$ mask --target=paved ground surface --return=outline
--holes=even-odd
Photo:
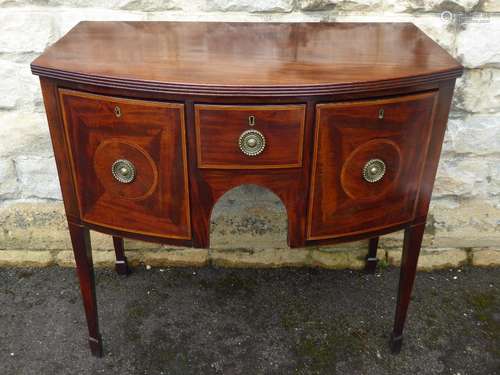
[[[109,270],[97,270],[98,298],[106,356],[101,359],[92,358],[87,351],[83,310],[73,269],[48,268],[44,269],[0,269],[0,375],[21,374],[183,374],[371,374],[500,374],[500,269],[460,269],[418,274],[402,354],[395,356],[390,354],[387,343],[394,311],[398,269],[387,269],[373,276],[358,272],[298,269],[253,270],[207,269],[138,269],[128,278],[119,277]]]

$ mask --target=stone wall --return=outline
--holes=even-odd
[[[464,77],[458,82],[428,223],[421,268],[456,266],[465,263],[483,265],[500,264],[500,0],[402,0],[350,0],[164,0],[0,0],[0,265],[71,265],[72,261],[56,172],[37,78],[30,74],[29,64],[37,55],[81,20],[142,20],[332,22],[336,21],[413,22],[466,66]],[[226,194],[216,207],[212,219],[212,249],[158,248],[154,245],[130,241],[125,244],[133,261],[157,265],[203,265],[209,263],[222,266],[315,266],[360,268],[366,248],[365,242],[333,247],[297,250],[286,249],[286,213],[279,200],[269,192],[252,186],[245,186]],[[383,236],[381,256],[388,263],[398,265],[402,235]],[[111,240],[106,236],[93,234],[96,263],[106,265],[112,261]]]

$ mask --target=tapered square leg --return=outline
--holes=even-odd
[[[400,275],[398,295],[396,311],[394,325],[390,343],[391,351],[396,354],[400,352],[403,338],[403,331],[405,322],[416,273],[418,259],[425,227],[425,222],[405,229]]]
[[[391,334],[390,341],[390,348],[392,353],[395,354],[399,354],[401,350],[402,347],[403,337],[402,335],[397,337],[394,336],[394,334]]]
[[[76,263],[81,292],[83,300],[89,335],[89,344],[92,354],[95,356],[101,357],[103,353],[102,344],[102,339],[99,330],[97,307],[95,288],[95,282],[89,230],[83,226],[78,224],[68,223],[69,230]]]
[[[124,252],[124,242],[122,237],[113,236],[113,240],[116,257],[115,266],[115,270],[118,274],[123,275],[127,275],[131,273],[131,271],[128,265],[128,262]]]
[[[96,357],[102,357],[103,355],[103,350],[102,339],[100,335],[96,338],[93,337],[89,337],[89,340],[88,340],[92,355]]]
[[[377,255],[379,237],[374,237],[376,238],[371,238],[369,241],[369,249],[367,257],[366,256],[365,272],[370,273],[375,273],[378,262]]]

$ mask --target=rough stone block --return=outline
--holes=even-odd
[[[155,251],[144,251],[141,257],[143,262],[147,265],[155,267],[202,267],[208,264],[208,249],[192,249],[186,248],[184,249],[175,249]]]
[[[235,0],[206,0],[206,11],[237,12],[292,12],[294,3],[293,0],[256,0],[252,1],[248,0],[239,1]]]
[[[114,250],[113,242],[112,237],[111,235],[106,234],[91,230],[90,233],[92,249],[94,251],[101,250],[105,251]]]
[[[500,232],[497,231],[500,224],[500,205],[497,206],[488,200],[478,199],[468,199],[466,200],[460,200],[455,208],[447,208],[447,206],[442,206],[440,200],[433,203],[430,213],[434,221],[435,234],[432,240],[432,247],[437,248],[451,248],[455,247],[468,248],[475,248],[479,247],[488,248],[496,248],[500,242]]]
[[[418,270],[426,271],[436,269],[455,267],[459,267],[467,263],[468,259],[467,251],[460,249],[453,248],[449,249],[434,249],[430,250],[422,249],[417,266]],[[401,260],[402,250],[388,250],[387,254],[387,258],[390,265],[397,266],[401,266]]]
[[[114,267],[115,261],[115,253],[112,251],[93,251],[92,253],[93,263],[95,267],[99,267],[108,268]],[[55,262],[58,266],[65,267],[76,267],[73,251],[69,250],[64,250],[58,252],[55,257]]]
[[[385,0],[384,5],[392,10],[401,12],[424,11],[428,12],[431,11],[438,12],[447,10],[450,11],[470,11],[481,2],[478,0],[454,0],[450,1],[436,0]]]
[[[10,199],[14,199],[17,197],[19,190],[15,168],[14,160],[8,159],[0,159],[0,200]]]
[[[73,252],[68,250],[69,251],[60,251],[56,254],[55,259],[55,261],[58,266],[65,267],[74,267],[76,266]]]
[[[244,185],[227,193],[218,201],[213,210],[211,220],[211,247],[218,249],[233,249],[236,244],[245,244],[241,247],[252,249],[261,248],[287,248],[286,236],[287,230],[287,216],[285,208],[277,196],[265,189],[249,185]]]
[[[211,250],[209,256],[212,265],[222,267],[239,267],[262,268],[285,267],[298,267],[307,265],[308,261],[309,249],[282,249],[270,249],[248,250],[239,249],[231,250]]]
[[[500,266],[500,249],[472,249],[472,265],[477,266]]]
[[[187,0],[107,0],[103,1],[101,0],[41,0],[37,1],[29,0],[0,0],[0,6],[3,5],[31,5],[35,3],[39,5],[47,5],[51,7],[80,8],[101,8],[102,10],[111,9],[136,10],[138,11],[147,12],[169,10],[177,9],[180,4],[188,2]]]
[[[179,9],[181,4],[186,1],[166,0],[121,0],[119,7],[120,9],[129,10],[133,10],[145,12],[160,11],[172,10]]]
[[[246,184],[229,190],[217,201],[213,209],[212,218],[216,218],[222,214],[224,215],[232,213],[236,211],[241,212],[239,208],[242,203],[250,209],[253,207],[260,205],[271,211],[283,211],[284,207],[279,197],[269,190],[265,188],[256,185]]]
[[[127,257],[129,265],[135,267],[142,263],[154,267],[205,267],[208,263],[208,250],[203,249],[179,248],[177,249],[161,249],[158,251],[131,251],[125,248],[125,254]],[[93,263],[97,267],[114,267],[116,256],[114,251],[97,250],[93,249],[92,254]],[[75,261],[73,251],[69,250],[64,250],[58,252],[55,258],[56,263],[62,267],[75,267]]]
[[[23,52],[41,52],[51,43],[55,42],[59,35],[55,26],[52,12],[47,11],[33,10],[27,11],[21,8],[5,8],[0,10],[0,35],[3,35],[0,39],[0,53]]]
[[[124,239],[124,244],[125,250],[159,250],[163,248],[164,248],[161,244],[136,240],[128,239]],[[172,246],[168,246],[169,249]],[[111,241],[112,242],[110,238],[109,241]]]
[[[368,249],[354,249],[331,251],[327,251],[322,248],[311,250],[310,266],[333,269],[363,269],[365,265],[365,259]],[[377,252],[377,256],[380,260],[385,258],[385,251],[381,249]]]
[[[441,160],[439,167],[433,194],[436,197],[451,195],[455,195],[465,197],[473,197],[486,194],[487,180],[489,176],[489,164],[495,162],[479,158],[471,158],[455,157],[450,159]]]
[[[401,249],[403,244],[404,234],[404,229],[398,231],[381,236],[379,240],[379,249]],[[432,243],[434,232],[432,215],[429,216],[427,220],[426,227],[422,244],[423,247],[427,247],[432,245]],[[368,243],[366,240],[366,244],[359,247],[362,249],[368,249]]]
[[[8,249],[6,250],[19,249],[33,250],[68,249],[71,247],[64,210],[62,202],[42,203],[44,202],[32,203],[14,202],[0,206],[0,245],[0,249]]]
[[[490,166],[489,178],[488,183],[489,186],[488,191],[489,196],[492,198],[492,203],[496,208],[500,208],[500,161]],[[500,219],[498,224],[500,225]]]
[[[2,72],[3,81],[0,87],[0,110],[11,109],[15,108],[17,104],[18,98],[16,95],[12,95],[12,90],[17,93],[17,83],[16,70],[14,67],[15,64],[7,61],[0,60],[0,72]]]
[[[472,154],[479,155],[496,154],[500,149],[500,113],[493,115],[470,115],[463,118],[453,119],[449,120],[448,125],[445,147],[447,152],[451,152],[455,154]]]
[[[20,110],[27,112],[35,111],[42,112],[42,97],[38,78],[31,73],[29,64],[13,62],[4,60],[0,60],[0,70],[2,77],[2,83],[0,86],[0,109],[12,109],[17,108]]]
[[[337,7],[341,1],[337,0],[299,0],[297,3],[297,7],[302,10],[307,11],[317,11],[328,10],[332,9],[337,8]]]
[[[497,42],[500,40],[500,19],[495,17],[491,17],[484,22],[472,22],[464,24],[465,30],[457,34],[457,55],[461,60],[463,65],[469,68],[475,68],[487,65],[500,65],[500,43]]]
[[[98,232],[90,229],[91,244],[94,251],[102,250],[103,251],[107,251],[114,250],[113,240],[111,235],[104,233]],[[130,239],[124,238],[124,245],[125,251],[148,250],[155,250],[170,249],[171,246],[162,245],[158,243],[148,242]]]
[[[114,267],[116,258],[114,251],[93,251],[92,255],[94,267]]]
[[[93,251],[92,255],[94,267],[110,268],[114,267],[115,261],[115,253],[112,251]],[[65,267],[76,267],[73,251],[69,250],[64,250],[58,252],[55,257],[55,262],[58,266]]]
[[[435,248],[445,247],[450,248],[461,246],[465,248],[481,247],[494,248],[500,243],[500,237],[499,233],[494,231],[489,228],[486,230],[482,230],[480,223],[473,224],[467,223],[461,228],[453,227],[448,230],[444,229],[437,231],[432,243]],[[474,222],[474,218],[468,218],[468,220]]]
[[[54,260],[52,255],[50,251],[38,251],[16,250],[0,250],[0,267],[44,267],[49,266],[54,264]]]
[[[356,251],[361,250],[366,252],[368,248],[368,240],[359,240],[361,241],[356,241],[337,244],[331,245],[326,245],[319,247],[315,248],[322,252],[341,252],[354,250]]]
[[[35,198],[61,200],[62,198],[54,157],[26,157],[22,156],[15,159],[17,173],[21,195],[24,198]]]
[[[354,0],[350,1],[334,0],[300,0],[298,3],[298,8],[304,10],[312,10],[316,11],[333,9],[344,12],[350,11],[375,12],[381,12],[388,11],[409,13],[417,11],[432,12],[439,12],[447,10],[456,12],[465,11],[469,11],[479,4],[481,0],[456,0],[452,1],[434,0],[387,0],[383,1],[377,0]]]
[[[21,155],[24,156],[49,157],[53,154],[48,127],[45,115],[41,113],[5,112],[0,112],[0,159],[13,158]]]
[[[486,12],[500,12],[500,0],[486,0],[482,2],[482,10]]]
[[[350,1],[334,0],[299,0],[297,5],[299,9],[307,11],[319,11],[326,10],[335,9],[335,11],[370,11],[374,12],[376,11],[383,10],[383,3],[379,0],[354,0]]]
[[[466,70],[464,75],[457,86],[455,94],[455,107],[468,112],[477,113],[500,113],[500,69],[473,69],[471,70]],[[497,125],[500,121],[500,115],[497,115]]]

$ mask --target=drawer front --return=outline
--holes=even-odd
[[[183,105],[108,97],[61,89],[60,94],[66,135],[69,142],[74,177],[82,219],[86,222],[126,231],[171,238],[190,239],[189,196],[188,192],[186,150]]]
[[[305,111],[305,105],[281,105],[243,106],[221,105],[205,105],[197,104],[195,108],[195,118],[198,168],[245,169],[289,168],[300,167],[302,163]]]
[[[380,229],[412,221],[428,146],[436,96],[435,92],[414,95],[388,99],[322,104],[317,106],[315,137],[315,145],[308,217],[308,239],[323,239],[358,234],[368,230]]]

